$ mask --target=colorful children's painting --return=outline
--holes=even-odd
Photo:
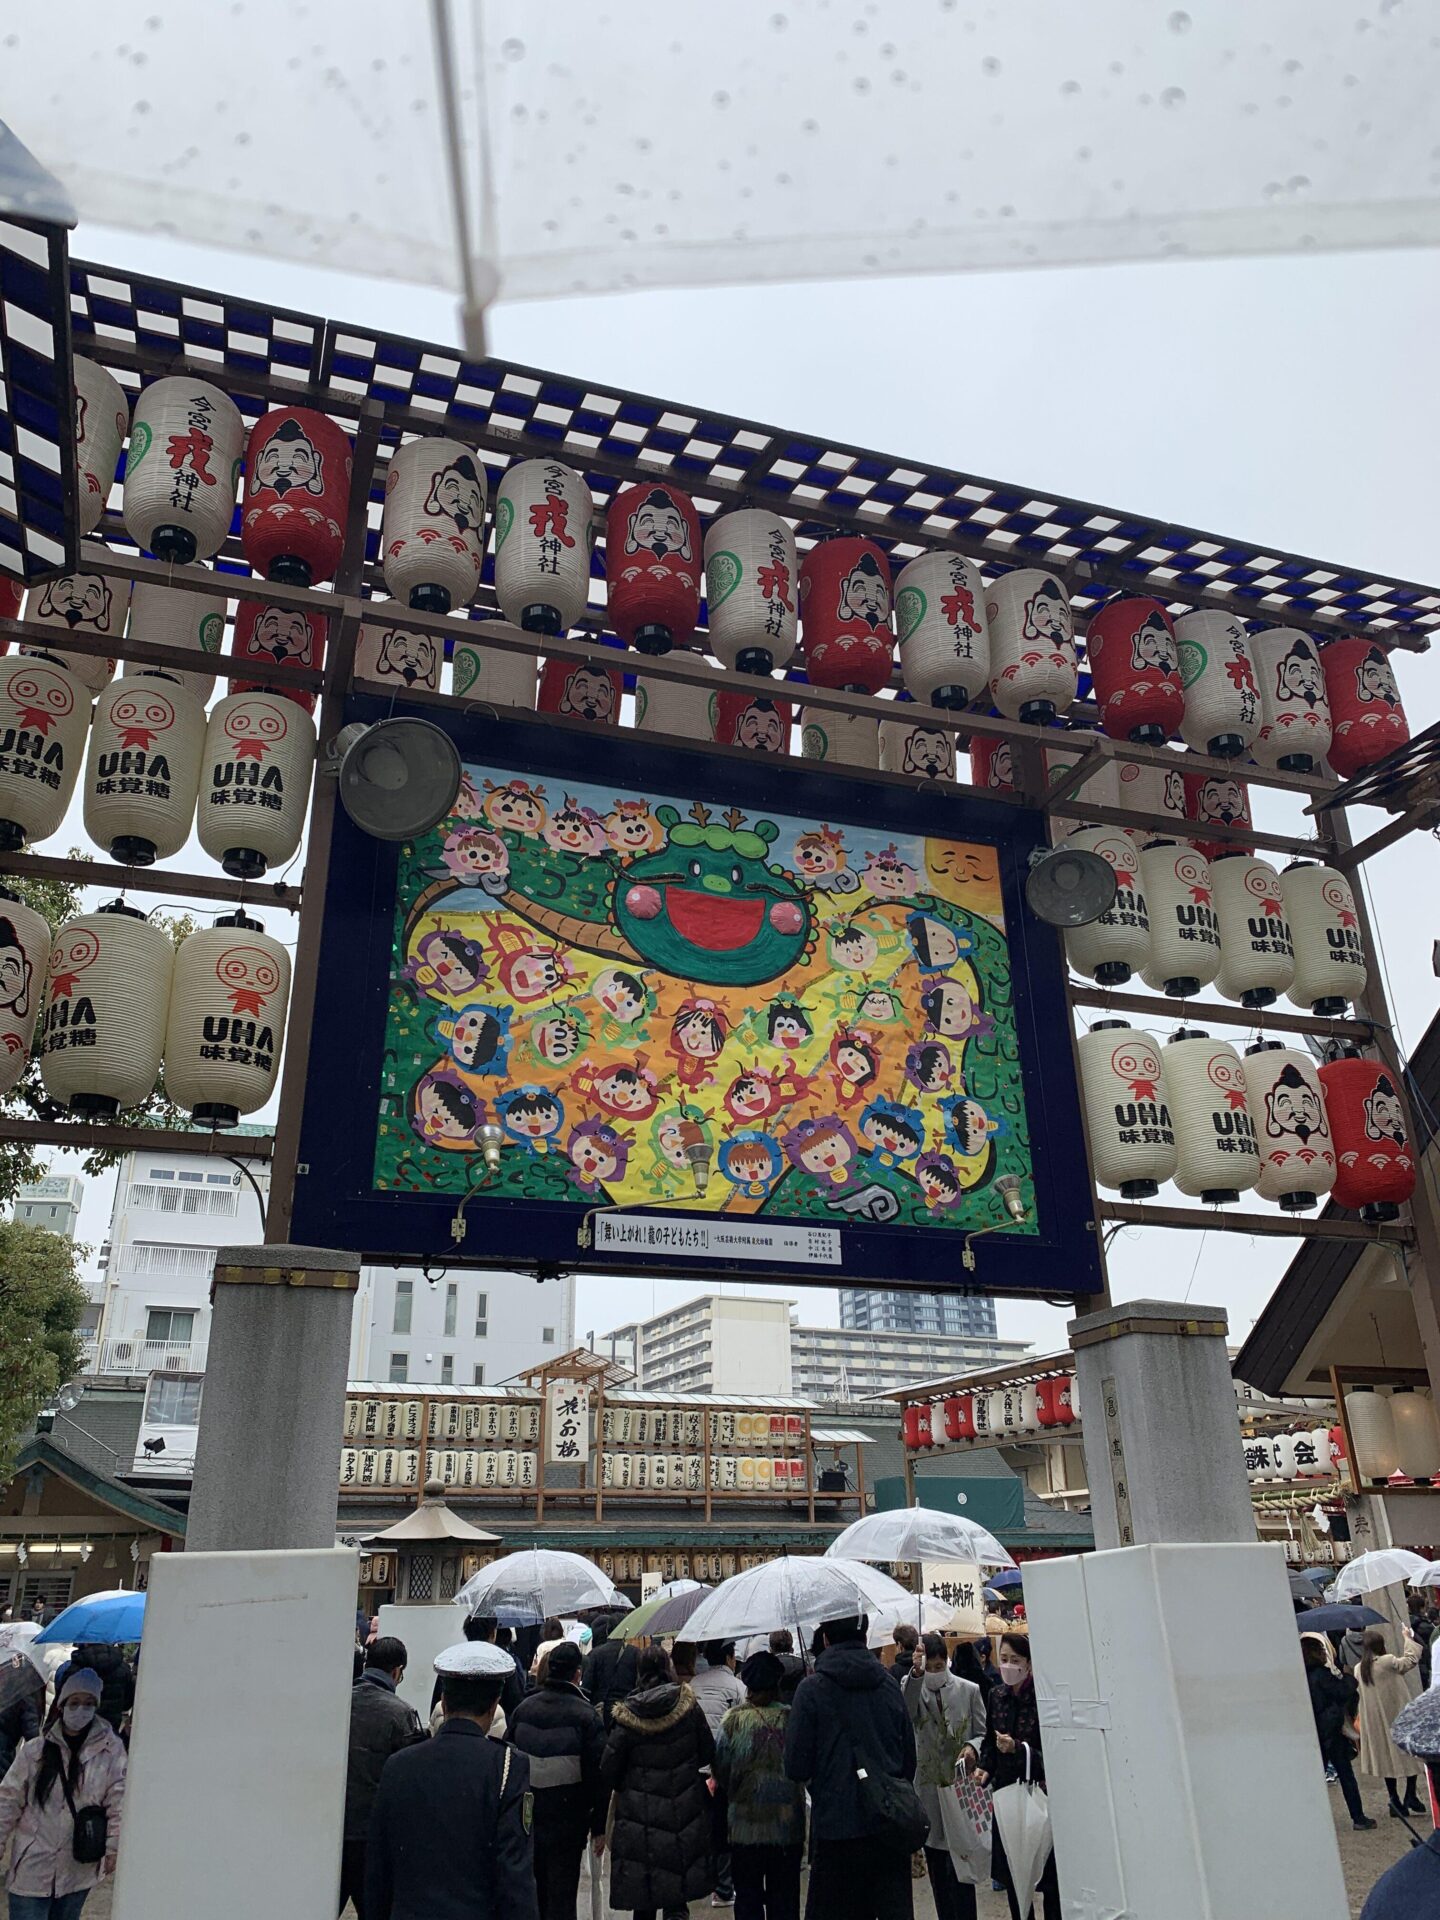
[[[1016,1175],[1033,1224],[1034,1191],[997,856],[992,846],[799,819],[468,766],[454,815],[400,854],[376,1189],[619,1206],[670,1204],[696,1211],[972,1231],[1008,1222],[994,1180]],[[486,1172],[479,1130],[499,1126],[505,1138],[497,1169]]]

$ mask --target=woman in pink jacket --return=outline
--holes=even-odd
[[[127,1756],[118,1735],[97,1713],[103,1682],[92,1668],[70,1671],[62,1685],[44,1732],[24,1744],[0,1786],[0,1854],[13,1836],[8,1883],[8,1920],[78,1920],[88,1892],[103,1874],[114,1873]],[[80,1860],[75,1856],[75,1810],[104,1809],[106,1827],[102,1860]]]

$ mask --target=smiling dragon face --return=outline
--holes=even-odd
[[[674,808],[660,807],[657,817],[667,830],[666,846],[627,867],[615,897],[615,924],[644,960],[681,978],[709,984],[752,985],[780,976],[802,957],[811,931],[810,912],[801,888],[779,867],[765,860],[778,829],[767,820],[747,829],[739,812],[726,814],[724,824],[712,824],[705,809],[697,805],[691,821],[681,822]]]

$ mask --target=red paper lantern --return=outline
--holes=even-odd
[[[736,691],[719,691],[711,696],[712,737],[717,743],[742,746],[757,751],[783,755],[789,753],[792,713],[790,702]]]
[[[699,519],[690,497],[671,485],[646,482],[617,492],[608,509],[605,558],[610,623],[618,637],[644,654],[661,655],[690,638],[699,617],[702,540]]]
[[[596,724],[618,725],[623,685],[622,673],[589,663],[549,657],[542,666],[537,704],[538,711],[584,720]]]
[[[814,685],[876,695],[889,684],[895,635],[890,624],[891,580],[887,555],[874,542],[860,537],[842,536],[820,542],[803,557],[800,578],[802,650],[808,679]]]
[[[968,1440],[974,1438],[974,1397],[970,1394],[948,1397],[944,1403],[944,1427],[947,1440],[952,1441]]]
[[[922,1449],[932,1447],[935,1443],[935,1436],[933,1428],[933,1418],[936,1410],[933,1403],[923,1403],[919,1408],[919,1438]]]
[[[928,1407],[924,1408],[917,1404],[912,1403],[904,1406],[902,1412],[902,1434],[904,1446],[911,1451],[919,1449],[923,1443],[921,1437],[921,1417],[923,1412],[927,1417],[926,1423],[928,1428]]]
[[[18,619],[25,591],[23,582],[0,576],[0,618]],[[0,654],[9,649],[9,642],[8,638],[0,638]]]
[[[1338,1424],[1329,1429],[1330,1450],[1332,1464],[1336,1465],[1348,1459],[1348,1454],[1343,1426]]]
[[[339,427],[325,415],[310,409],[284,407],[265,413],[251,431],[246,450],[246,486],[240,540],[247,561],[265,577],[304,588],[333,578],[339,563],[349,502],[352,461],[351,444]]]
[[[269,606],[256,600],[240,600],[237,609],[231,655],[236,659],[319,669],[323,659],[327,621],[316,613]],[[236,680],[230,687],[231,692],[257,690],[288,697],[313,715],[317,695],[304,689],[275,687],[265,683]]]
[[[1157,600],[1144,596],[1122,596],[1110,601],[1090,621],[1086,636],[1088,658],[1103,730],[1114,738],[1161,745],[1177,730],[1184,713],[1184,692],[1178,664],[1178,646],[1169,612]]]
[[[1362,639],[1347,639],[1329,643],[1320,652],[1332,720],[1332,739],[1328,759],[1339,778],[1347,780],[1409,741],[1410,733],[1389,657],[1383,649]]]
[[[1014,793],[1015,785],[1012,748],[1009,741],[997,737],[976,734],[971,736],[968,749],[971,766],[972,784],[979,788]]]
[[[1057,1382],[1056,1408],[1059,1424],[1063,1426],[1070,1426],[1075,1422],[1076,1416],[1074,1406],[1074,1375],[1060,1376]]]
[[[1040,1380],[1037,1384],[1037,1415],[1041,1428],[1053,1428],[1061,1424],[1060,1399],[1062,1387],[1068,1390],[1068,1378],[1051,1376]]]
[[[1355,1055],[1330,1062],[1318,1069],[1338,1167],[1331,1198],[1373,1222],[1393,1220],[1416,1186],[1416,1165],[1404,1100],[1390,1072],[1383,1064]]]
[[[1184,776],[1186,818],[1200,824],[1253,825],[1248,789],[1244,782],[1228,774],[1203,774],[1186,772]],[[1194,843],[1208,860],[1214,860],[1227,853],[1249,850],[1243,841],[1236,840],[1208,841],[1195,835]]]

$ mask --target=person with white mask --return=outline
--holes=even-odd
[[[127,1754],[115,1730],[97,1714],[104,1682],[92,1668],[75,1668],[63,1679],[42,1734],[24,1743],[0,1786],[0,1854],[13,1838],[7,1887],[9,1920],[78,1920],[90,1889],[116,1866]]]
[[[965,1850],[954,1785],[959,1773],[976,1769],[987,1726],[986,1707],[979,1687],[949,1671],[947,1645],[940,1634],[928,1633],[914,1651],[911,1668],[902,1678],[902,1694],[915,1731],[917,1757],[914,1787],[931,1824],[924,1851],[938,1920],[976,1920],[976,1882],[983,1869],[988,1877],[988,1854],[978,1857]]]

